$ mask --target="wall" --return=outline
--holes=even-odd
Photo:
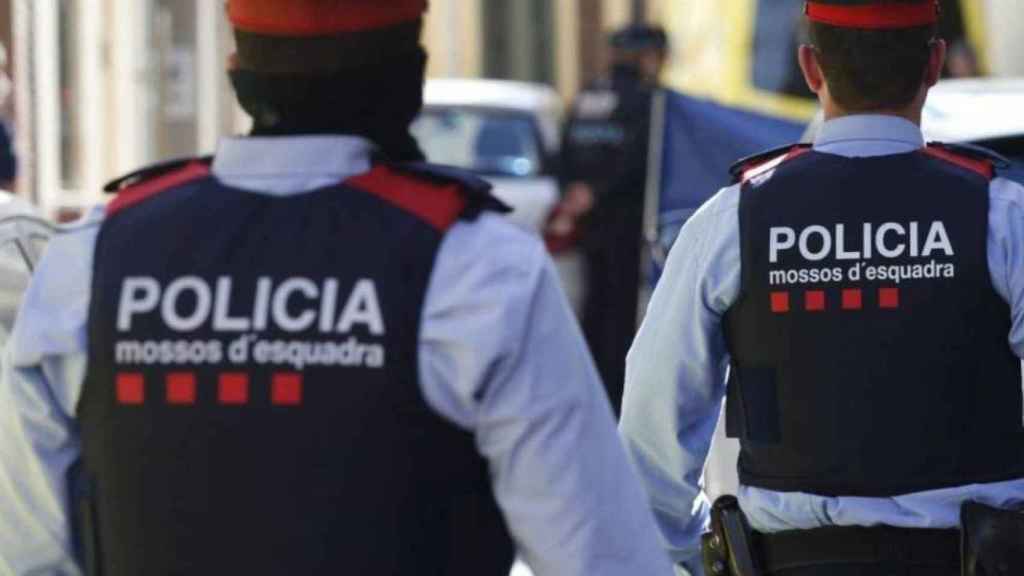
[[[994,75],[1005,76],[1024,76],[1024,9],[1021,0],[987,0],[986,5],[987,11],[985,18],[988,24],[990,40],[989,45],[991,69]]]

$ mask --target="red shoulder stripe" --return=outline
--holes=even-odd
[[[808,153],[811,149],[805,146],[796,146],[790,150],[785,154],[764,162],[752,164],[743,168],[741,182],[745,183],[756,177],[766,173],[793,159]]]
[[[959,154],[946,148],[935,146],[928,146],[922,150],[927,155],[949,162],[972,171],[981,175],[991,181],[995,176],[995,166],[991,161],[975,158]]]
[[[456,184],[448,185],[439,185],[400,173],[385,166],[377,166],[370,171],[347,180],[345,184],[371,194],[417,217],[441,232],[451,227],[462,214],[466,206],[466,200]]]
[[[180,169],[149,180],[145,180],[121,190],[114,199],[107,205],[106,212],[109,216],[142,202],[160,193],[209,176],[210,170],[206,164],[199,162],[191,162]]]

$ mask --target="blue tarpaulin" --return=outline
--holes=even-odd
[[[805,124],[726,106],[667,90],[664,105],[662,149],[657,204],[657,246],[652,247],[653,265],[650,269],[656,282],[663,259],[685,221],[705,202],[721,188],[730,183],[729,167],[739,159],[772,148],[799,141],[805,129]]]

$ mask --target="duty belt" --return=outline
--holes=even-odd
[[[956,574],[960,566],[960,534],[958,530],[908,529],[888,527],[826,527],[814,529],[782,532],[773,534],[754,534],[753,541],[761,559],[763,571],[769,573],[805,567],[833,564],[899,564],[941,568]]]
[[[982,554],[974,551],[992,547],[991,511],[986,507],[974,515],[966,514],[967,518],[978,517],[974,523],[982,527],[962,532],[958,530],[917,529],[882,526],[876,527],[829,527],[764,534],[752,530],[734,496],[724,496],[712,504],[710,530],[702,538],[703,565],[708,576],[761,576],[797,569],[835,565],[917,566],[943,573],[956,574],[960,572],[962,549],[970,565],[976,555],[983,564],[996,557],[998,567],[1002,565],[1006,554]],[[969,576],[991,575],[987,572],[970,569],[963,573]],[[991,574],[1020,574],[1024,572],[995,572]],[[1013,532],[1007,528],[999,528],[1000,532]],[[1013,516],[1014,522],[1018,517],[1024,521],[1024,516]]]

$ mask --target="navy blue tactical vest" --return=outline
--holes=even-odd
[[[884,157],[848,158],[799,148],[763,169],[750,171],[742,189],[739,213],[742,259],[742,294],[726,317],[727,340],[733,361],[728,389],[727,424],[729,435],[741,438],[740,477],[743,484],[779,491],[829,495],[883,497],[960,485],[1024,478],[1024,436],[1020,364],[1007,343],[1012,320],[1009,307],[992,286],[987,257],[989,191],[993,165],[936,146],[921,151]]]
[[[491,493],[488,467],[476,451],[473,436],[436,416],[422,397],[417,364],[421,309],[439,245],[451,224],[498,206],[481,182],[466,182],[425,169],[383,165],[339,185],[288,198],[259,195],[222,185],[202,163],[193,163],[129,185],[111,205],[96,247],[89,325],[90,368],[78,411],[83,441],[83,470],[89,486],[82,512],[97,554],[92,562],[103,576],[352,574],[367,575],[507,574],[514,551]]]

